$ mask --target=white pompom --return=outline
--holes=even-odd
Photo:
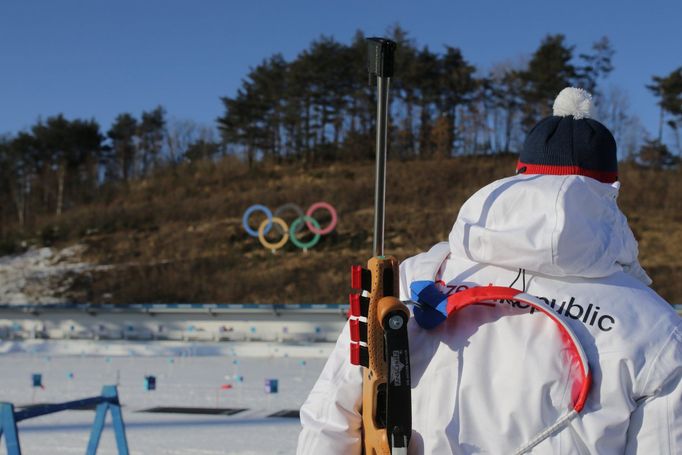
[[[591,118],[592,100],[592,95],[583,89],[572,87],[567,87],[562,90],[554,101],[553,108],[553,115],[563,117],[572,116],[576,119]]]

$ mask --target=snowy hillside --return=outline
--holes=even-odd
[[[59,250],[47,247],[32,249],[21,254],[0,257],[0,304],[23,305],[30,304],[65,303],[69,301],[68,293],[76,277],[86,271],[102,268],[83,262],[80,258],[86,247],[78,244]]]

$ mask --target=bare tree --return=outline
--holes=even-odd
[[[187,150],[190,145],[197,140],[198,132],[200,126],[194,121],[186,119],[177,119],[173,118],[167,123],[165,139],[168,157],[168,160],[172,166],[177,163]]]

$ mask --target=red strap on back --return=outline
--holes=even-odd
[[[591,375],[585,354],[579,344],[578,340],[569,327],[553,310],[539,302],[537,298],[528,295],[519,290],[513,288],[496,286],[478,286],[449,295],[447,299],[446,311],[448,317],[465,307],[483,302],[505,301],[518,301],[527,303],[552,319],[557,324],[563,342],[567,347],[573,361],[580,365],[579,377],[575,378],[571,391],[571,396],[573,403],[573,408],[579,413],[583,408],[591,386]]]

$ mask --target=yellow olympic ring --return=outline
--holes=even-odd
[[[265,248],[269,248],[274,252],[278,249],[282,248],[286,244],[289,239],[289,232],[288,234],[289,227],[283,219],[278,217],[272,216],[272,223],[280,226],[283,230],[284,234],[282,238],[279,242],[275,243],[271,243],[266,240],[264,232],[266,228],[270,225],[270,221],[266,219],[261,223],[258,229],[258,237],[260,242]]]

